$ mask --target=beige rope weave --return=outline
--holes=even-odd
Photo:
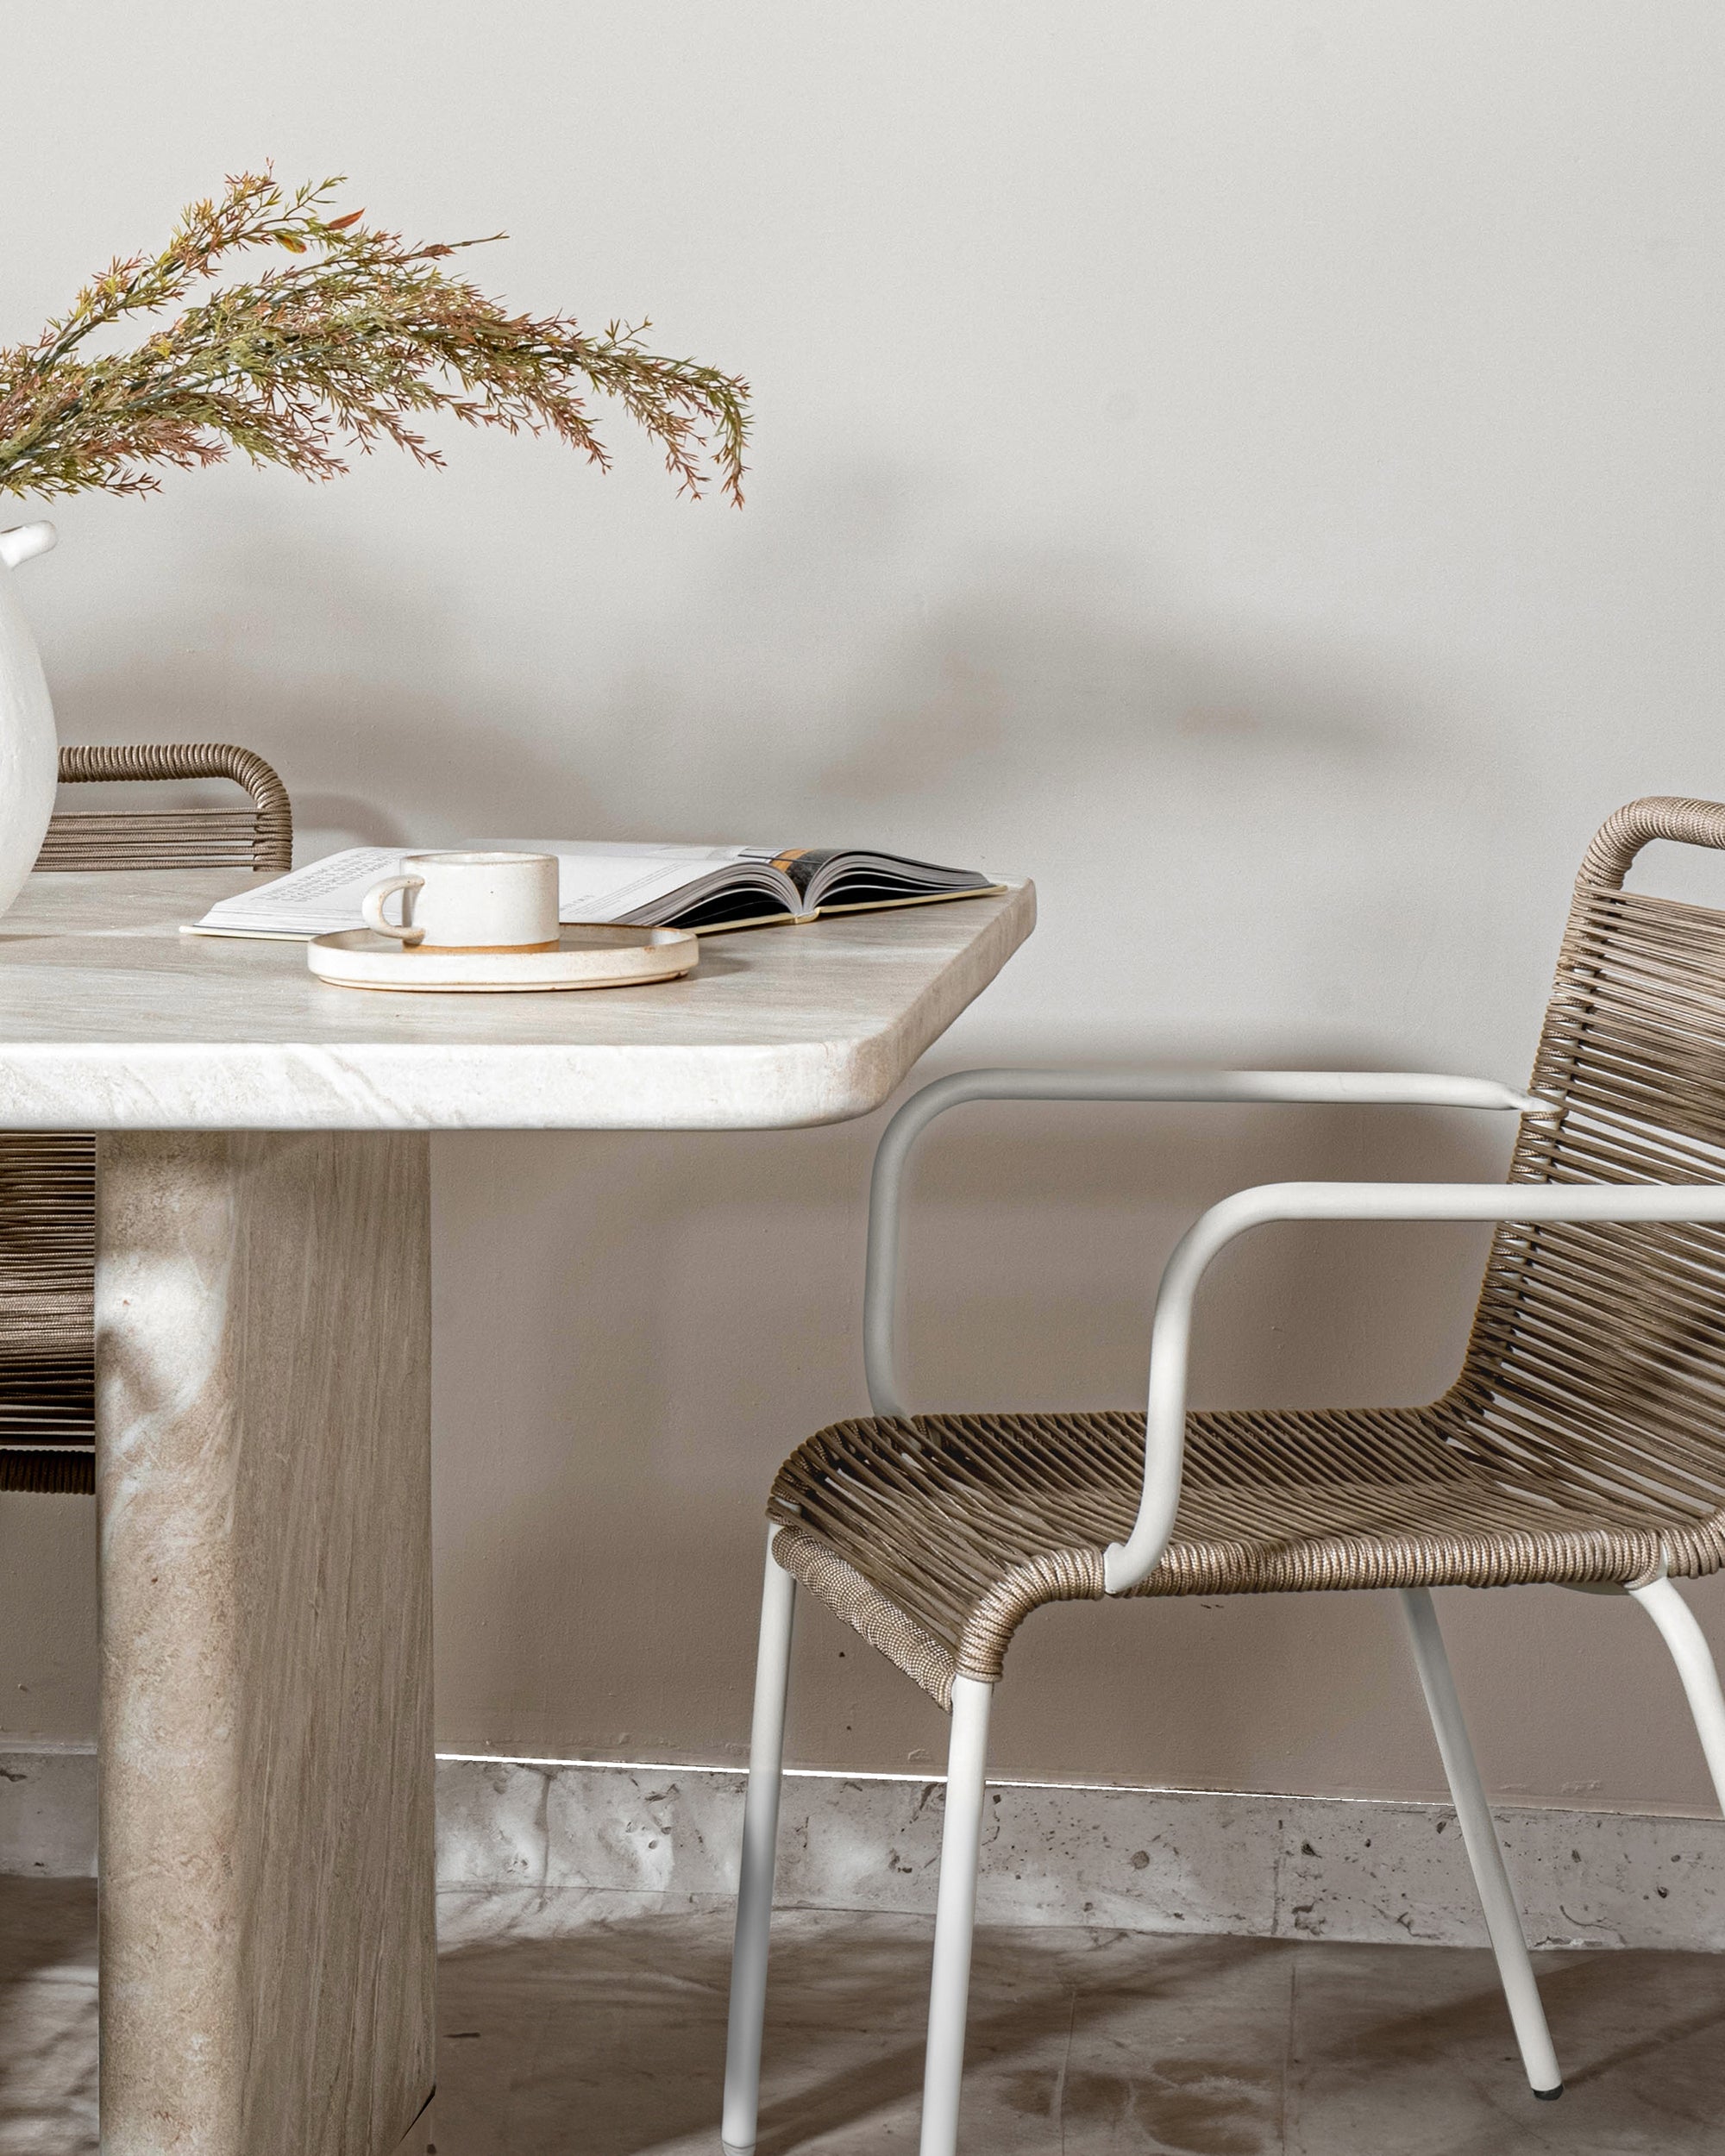
[[[1205,1413],[1189,1416],[1183,1495],[1170,1547],[1134,1594],[1185,1595],[1543,1582],[1637,1582],[1659,1568],[1694,1577],[1725,1563],[1725,1227],[1703,1225],[1510,1224],[1496,1230],[1461,1375],[1440,1400],[1418,1409]],[[1144,1416],[1126,1413],[877,1417],[837,1424],[807,1441],[781,1470],[768,1505],[779,1561],[944,1706],[956,1674],[996,1681],[1016,1626],[1041,1603],[1103,1595],[1102,1550],[1131,1531],[1143,1476]],[[1591,843],[1578,877],[1530,1088],[1561,1112],[1521,1122],[1511,1182],[1678,1183],[1725,1181],[1725,912],[1622,891],[1639,848],[1659,837],[1725,849],[1725,805],[1659,798],[1620,809]]]
[[[85,1133],[0,1133],[0,1489],[87,1493],[93,1489],[94,1303],[96,1140]],[[38,857],[37,869],[60,871],[223,868],[283,873],[292,865],[292,815],[288,795],[275,771],[254,752],[229,744],[66,748],[59,752],[61,783],[227,778],[252,796],[248,808],[202,807],[55,815]]]
[[[272,874],[285,873],[292,864],[292,811],[287,792],[273,769],[254,752],[234,744],[72,746],[59,752],[61,784],[227,778],[245,788],[253,797],[249,808],[204,807],[55,815],[36,862],[38,869],[65,871],[239,867]]]

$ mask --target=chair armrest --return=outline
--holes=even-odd
[[[897,1376],[896,1317],[901,1177],[911,1150],[927,1124],[947,1109],[976,1100],[1007,1100],[1358,1105],[1426,1105],[1516,1111],[1525,1114],[1555,1114],[1555,1105],[1487,1080],[1432,1074],[1252,1070],[1038,1069],[1004,1068],[959,1072],[924,1087],[902,1105],[889,1122],[877,1148],[871,1181],[863,1307],[864,1360],[869,1396],[877,1415],[906,1415]]]
[[[1109,1594],[1129,1590],[1156,1568],[1172,1533],[1182,1486],[1191,1314],[1195,1289],[1212,1260],[1236,1237],[1263,1224],[1294,1220],[1409,1220],[1725,1223],[1725,1184],[1464,1184],[1295,1182],[1252,1188],[1222,1200],[1204,1213],[1177,1244],[1161,1276],[1152,1326],[1146,1419],[1145,1476],[1138,1518],[1127,1542],[1109,1545],[1105,1554],[1105,1584]]]

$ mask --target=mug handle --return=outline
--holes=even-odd
[[[367,926],[378,933],[411,945],[423,941],[423,930],[411,925],[405,919],[399,925],[385,918],[385,902],[398,891],[405,893],[423,887],[423,878],[400,874],[376,884],[365,895],[361,903],[362,916]]]

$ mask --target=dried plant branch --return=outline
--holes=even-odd
[[[364,224],[362,211],[328,216],[339,177],[285,193],[268,172],[230,177],[222,197],[191,204],[161,254],[113,260],[31,344],[0,348],[0,492],[53,497],[91,489],[132,495],[158,489],[157,467],[188,467],[221,462],[231,450],[321,479],[346,471],[342,450],[392,442],[430,467],[444,461],[412,423],[420,415],[444,413],[472,424],[555,436],[603,469],[610,460],[586,411],[590,394],[612,397],[659,446],[681,491],[699,498],[712,479],[740,506],[749,417],[747,383],[707,366],[654,354],[642,342],[651,324],[612,323],[595,337],[568,317],[515,315],[442,266],[457,252],[487,241],[405,245],[398,235]],[[85,340],[136,315],[159,314],[180,310],[129,352],[86,357]],[[292,263],[194,297],[229,256],[264,247],[285,251]]]

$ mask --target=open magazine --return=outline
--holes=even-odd
[[[982,874],[872,851],[591,842],[513,840],[486,843],[485,850],[552,854],[558,858],[561,921],[718,930],[811,920],[826,913],[881,909],[978,894],[1001,888]],[[346,849],[219,902],[185,932],[238,937],[307,939],[362,927],[361,899],[373,885],[399,872],[408,849],[369,847]]]

